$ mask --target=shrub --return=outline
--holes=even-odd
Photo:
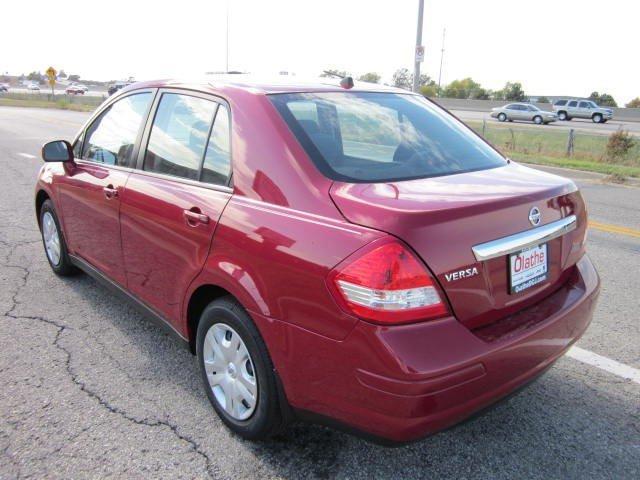
[[[606,148],[606,158],[611,161],[623,159],[635,145],[635,141],[632,135],[628,132],[622,129],[620,129],[610,135],[608,141]]]
[[[357,79],[360,81],[372,83],[379,83],[379,82],[381,78],[380,74],[374,72],[370,72],[362,75]]]

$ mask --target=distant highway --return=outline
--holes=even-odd
[[[607,135],[621,128],[636,136],[640,136],[640,122],[626,121],[620,121],[613,119],[604,124],[595,124],[590,120],[574,119],[570,121],[558,121],[545,125],[536,125],[530,122],[516,122],[504,123],[504,125],[531,126],[531,128],[553,130],[568,130],[572,128],[576,131],[581,131],[586,133]],[[478,121],[487,120],[487,122],[500,123],[497,119],[491,118],[488,111],[460,110],[449,110],[455,115],[463,121]]]

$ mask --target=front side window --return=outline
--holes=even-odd
[[[133,162],[132,156],[135,143],[152,99],[152,92],[143,92],[145,93],[134,94],[117,101],[107,108],[86,130],[82,155],[83,159],[110,165],[125,166],[131,166]]]
[[[590,108],[590,106],[588,102],[579,102],[579,108]]]
[[[413,94],[354,92],[333,92],[329,93],[309,93],[271,94],[270,99],[317,167],[331,179],[352,182],[380,182],[439,176],[498,167],[507,164],[502,156],[462,123],[423,98]],[[300,113],[299,102],[315,103],[316,118],[312,119],[308,113],[311,109],[307,105],[304,118]]]
[[[198,180],[200,169],[207,144],[209,132],[217,106],[216,102],[197,97],[182,94],[164,93],[157,108],[150,134],[144,161],[143,170],[170,175],[194,180]]]

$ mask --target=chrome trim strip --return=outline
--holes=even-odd
[[[543,243],[563,235],[575,229],[577,225],[577,219],[575,215],[570,216],[543,226],[498,239],[477,245],[473,246],[472,250],[477,261],[483,261],[498,257],[507,255],[523,249]]]

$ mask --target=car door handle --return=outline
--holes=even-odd
[[[117,188],[114,188],[111,184],[109,185],[104,187],[103,190],[104,194],[107,199],[110,199],[117,198],[119,194]]]
[[[195,226],[198,224],[208,224],[210,220],[209,216],[208,216],[200,212],[200,210],[195,207],[191,209],[182,211],[187,224],[191,226]]]

